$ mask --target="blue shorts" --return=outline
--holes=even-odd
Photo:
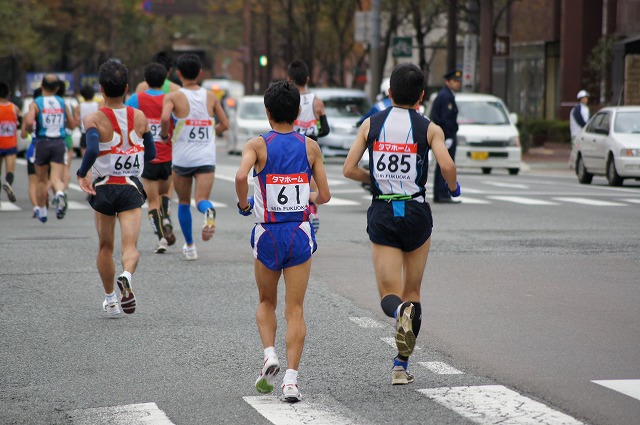
[[[0,149],[0,157],[8,156],[13,155],[17,155],[17,147],[11,147],[13,148],[4,149]]]
[[[309,222],[260,223],[255,225],[251,235],[251,244],[255,258],[271,270],[277,271],[302,264],[309,260],[317,248],[314,232]]]
[[[405,252],[410,252],[422,246],[431,236],[433,224],[431,210],[428,202],[408,201],[373,201],[367,212],[367,231],[371,242],[400,249]]]

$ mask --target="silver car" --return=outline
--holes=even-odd
[[[318,143],[322,150],[324,156],[346,156],[356,137],[358,129],[356,125],[360,119],[370,108],[370,104],[366,93],[362,90],[342,88],[313,88],[308,91],[314,92],[319,99],[323,101],[330,131],[328,135],[318,139]]]
[[[606,107],[597,112],[575,136],[571,153],[569,166],[575,170],[580,183],[587,184],[591,183],[594,175],[605,175],[610,186],[622,186],[624,178],[631,178],[640,179],[640,106],[621,106],[619,107]]]
[[[239,98],[236,110],[229,116],[230,128],[226,133],[227,141],[227,149],[230,154],[236,153],[240,154],[248,140],[257,136],[268,133],[271,129],[265,109],[263,96],[256,96],[250,95]]]

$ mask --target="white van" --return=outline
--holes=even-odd
[[[510,113],[500,98],[492,95],[472,93],[456,93],[455,97],[458,110],[458,115],[457,119],[459,127],[457,134],[457,146],[455,158],[456,167],[461,168],[470,167],[481,168],[483,174],[490,174],[493,168],[506,168],[511,175],[517,175],[520,169],[521,161],[521,151],[519,133],[515,125],[517,121],[517,114]],[[432,105],[437,93],[433,93],[430,97],[427,109],[426,115],[430,116]]]

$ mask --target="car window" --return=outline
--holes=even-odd
[[[629,134],[634,133],[640,133],[640,111],[626,111],[622,112],[618,112],[615,117],[614,129],[616,133],[625,133]]]
[[[602,119],[598,125],[597,128],[608,133],[610,129],[610,113],[606,112],[603,115]]]
[[[335,98],[322,99],[325,107],[325,112],[328,117],[332,116],[343,117],[360,117],[366,113],[369,110],[370,106],[368,99],[359,97],[333,97]]]
[[[462,124],[487,125],[506,125],[510,124],[509,118],[506,112],[500,103],[496,101],[463,101],[457,102],[458,110],[457,123]]]
[[[240,105],[238,115],[245,119],[257,120],[262,119],[267,119],[266,111],[263,103],[259,102],[245,102]]]
[[[604,115],[606,115],[602,112],[599,112],[590,120],[587,126],[586,131],[590,133],[595,133],[597,128],[599,128],[601,122]]]

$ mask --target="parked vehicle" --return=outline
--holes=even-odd
[[[622,186],[624,178],[631,178],[640,179],[640,106],[604,107],[592,117],[574,138],[572,152],[570,158],[570,168],[575,169],[579,183],[590,184],[594,175],[605,175],[610,186]]]
[[[318,143],[322,151],[325,156],[346,156],[357,134],[358,129],[356,125],[362,115],[369,110],[370,104],[368,97],[364,91],[355,89],[339,88],[313,88],[310,91],[316,94],[317,97],[323,101],[330,130],[329,134],[318,139]]]
[[[501,99],[493,95],[470,93],[456,93],[455,97],[458,110],[458,119],[459,129],[457,133],[457,147],[455,157],[455,163],[457,168],[472,167],[480,167],[483,174],[490,174],[493,168],[506,168],[510,174],[515,175],[519,173],[521,161],[521,151],[519,133],[515,125],[517,121],[517,114],[509,112]],[[432,105],[437,93],[433,93],[430,97],[426,112],[426,116],[430,116]]]
[[[239,81],[221,78],[217,78],[213,79],[206,79],[201,82],[201,87],[205,88],[214,92],[218,98],[222,103],[225,113],[229,117],[234,113],[239,99],[245,94],[244,84]]]
[[[271,128],[266,113],[263,96],[255,96],[251,95],[242,97],[238,100],[236,111],[230,118],[230,129],[226,132],[227,142],[227,147],[230,154],[236,153],[241,154],[245,144],[250,139],[269,132]]]

